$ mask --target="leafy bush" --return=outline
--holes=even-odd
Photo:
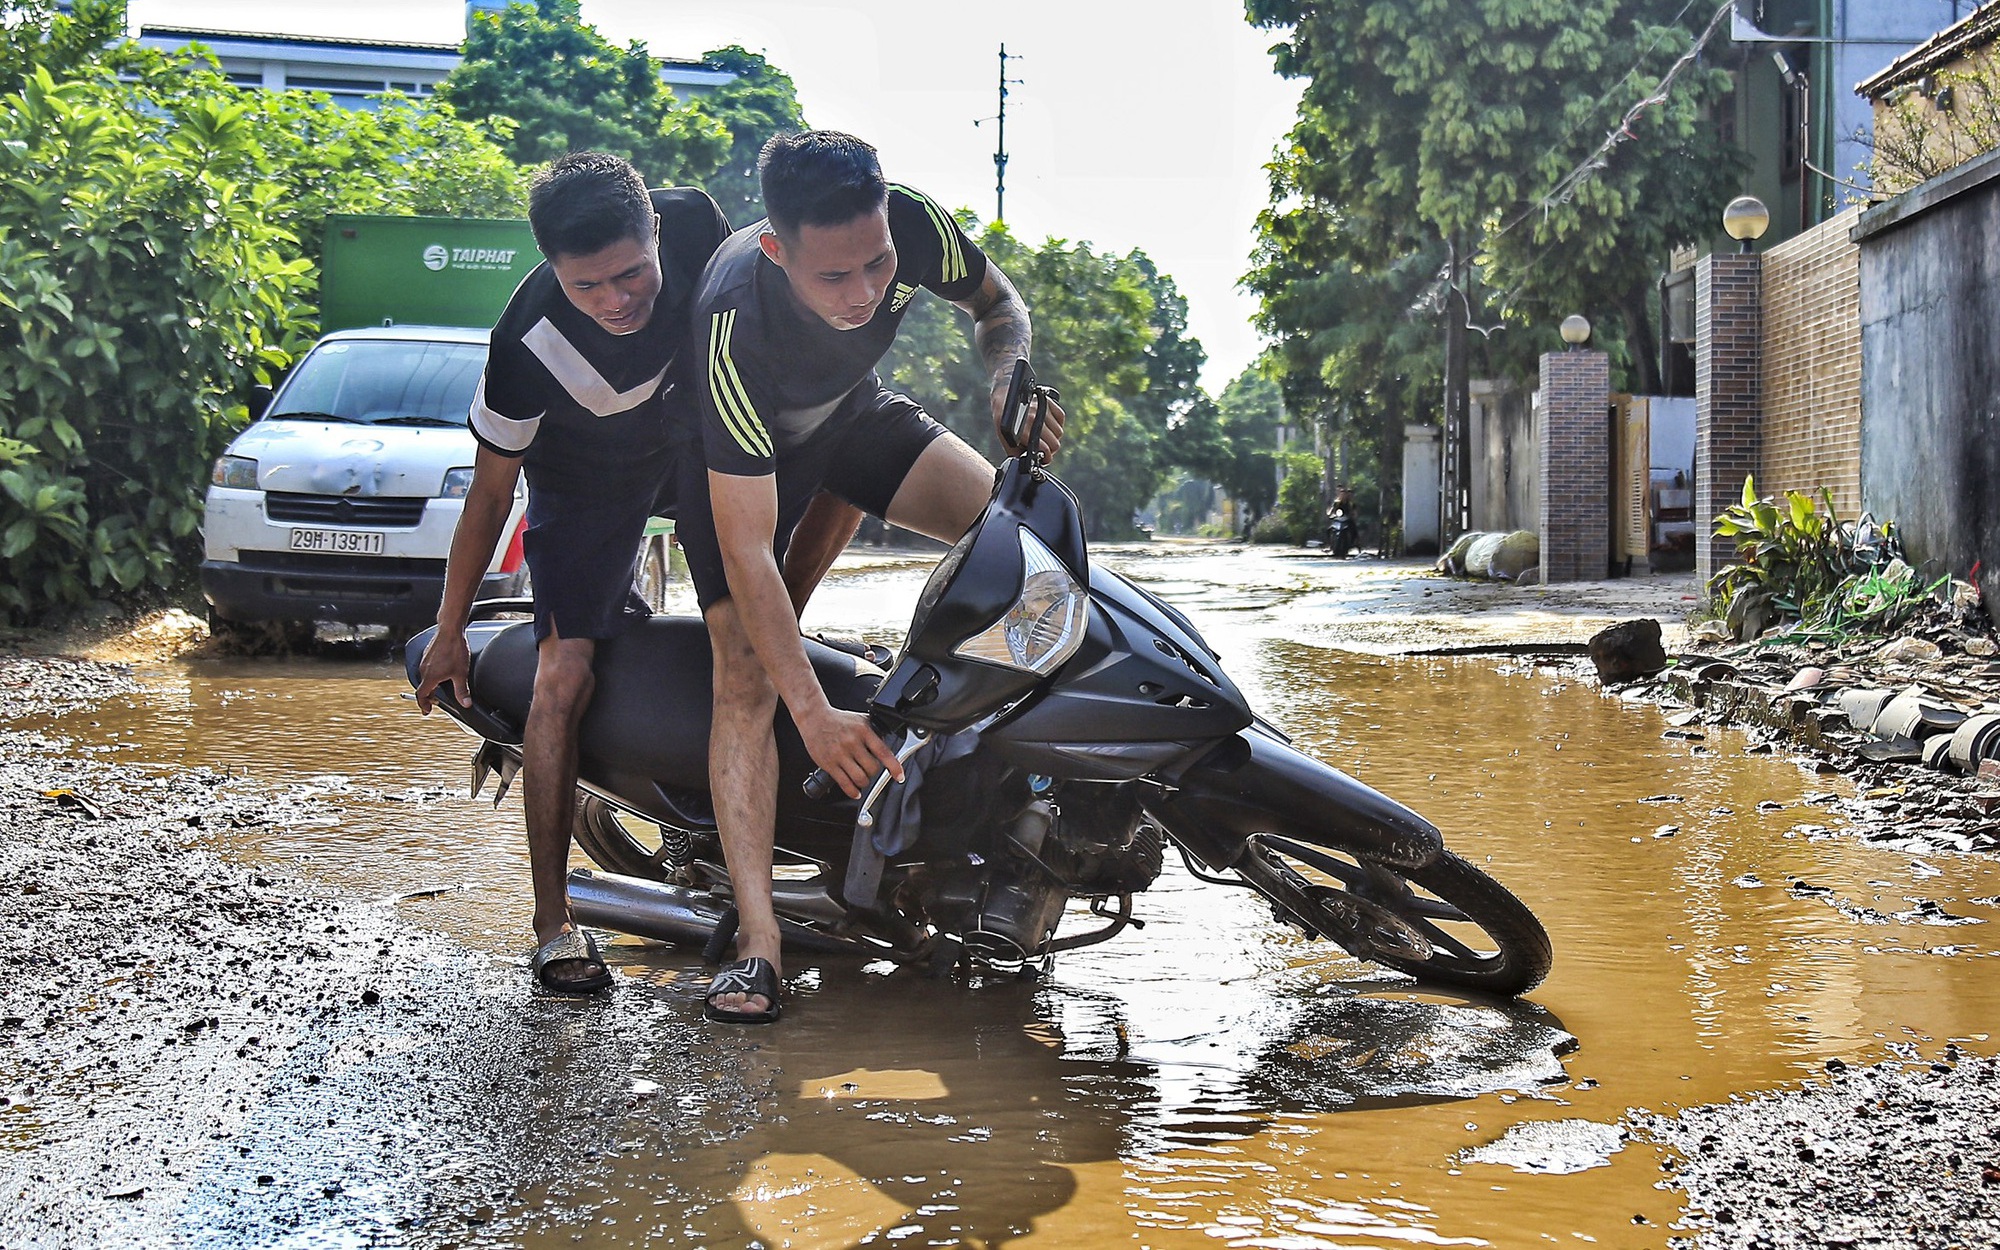
[[[0,29],[0,66],[26,67],[0,104],[0,360],[0,557],[0,619],[26,620],[102,598],[176,586],[196,565],[203,494],[210,465],[247,417],[242,399],[252,383],[274,379],[315,331],[316,234],[329,211],[407,211],[420,200],[447,211],[459,202],[495,208],[519,186],[520,172],[451,118],[387,109],[382,117],[316,106],[310,97],[234,89],[212,69],[104,43],[117,29],[115,6],[79,0],[73,17],[38,11]],[[451,145],[432,160],[421,143]]]
[[[1891,629],[1912,613],[1935,588],[1922,586],[1901,555],[1893,524],[1878,526],[1869,518],[1843,522],[1836,516],[1830,492],[1822,487],[1818,503],[1804,492],[1788,491],[1782,507],[1757,495],[1752,477],[1746,477],[1741,501],[1715,518],[1714,534],[1735,539],[1740,562],[1718,572],[1708,583],[1707,614],[1726,622],[1738,638],[1755,638],[1773,625],[1794,621],[1799,627],[1791,636],[1822,636]]]
[[[1281,524],[1290,542],[1301,544],[1318,535],[1324,526],[1321,498],[1324,464],[1319,457],[1307,451],[1286,451],[1281,462],[1284,475],[1280,486],[1275,517]]]
[[[1290,544],[1296,541],[1291,527],[1282,516],[1274,513],[1262,518],[1252,526],[1249,536],[1249,541],[1255,544]]]

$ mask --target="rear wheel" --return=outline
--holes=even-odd
[[[622,812],[595,795],[579,792],[573,829],[576,842],[589,858],[610,872],[653,880],[665,880],[691,863],[694,853],[694,835],[685,829],[658,824]]]
[[[1427,983],[1510,996],[1526,993],[1546,977],[1553,959],[1547,932],[1529,909],[1499,883],[1451,851],[1419,870],[1393,869],[1283,838],[1258,837],[1239,871],[1311,934],[1336,940],[1358,956],[1389,966]]]

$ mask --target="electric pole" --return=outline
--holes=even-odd
[[[1008,159],[1005,143],[1005,118],[1009,83],[1020,84],[1023,80],[1008,78],[1007,64],[1010,59],[1023,59],[1018,55],[1009,56],[1003,42],[999,48],[998,117],[996,150],[993,157],[996,170],[996,206],[995,225],[1004,222],[1004,192],[1005,172]]]

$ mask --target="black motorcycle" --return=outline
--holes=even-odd
[[[1337,505],[1329,516],[1322,540],[1324,549],[1336,558],[1345,558],[1355,550],[1358,544],[1358,531],[1351,509]]]
[[[947,554],[926,583],[900,656],[878,647],[807,639],[807,650],[832,705],[868,713],[906,767],[902,785],[881,774],[859,802],[840,795],[816,769],[781,705],[777,722],[780,762],[775,903],[790,946],[856,952],[945,972],[960,964],[1034,970],[1056,955],[1143,925],[1133,901],[1157,879],[1170,845],[1197,879],[1261,893],[1283,922],[1425,982],[1506,995],[1526,993],[1548,973],[1552,948],[1537,917],[1501,885],[1443,846],[1439,829],[1413,811],[1297,749],[1253,712],[1194,627],[1177,609],[1088,559],[1077,501],[1031,451],[1002,464],[985,515]],[[708,790],[710,652],[700,619],[656,616],[597,648],[595,697],[582,726],[576,840],[607,873],[575,871],[569,884],[579,921],[722,952],[735,922]],[[484,740],[474,759],[473,792],[497,773],[502,794],[518,768],[537,655],[527,621],[477,618],[470,627],[472,707],[438,704]],[[1021,361],[1007,402],[1019,444],[1033,448],[1050,392],[1036,385]],[[524,608],[519,600],[481,604],[479,618]],[[412,683],[429,632],[406,649]]]

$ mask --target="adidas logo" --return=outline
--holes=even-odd
[[[892,289],[891,298],[889,308],[892,313],[901,311],[915,295],[918,288],[916,286],[897,282]]]

